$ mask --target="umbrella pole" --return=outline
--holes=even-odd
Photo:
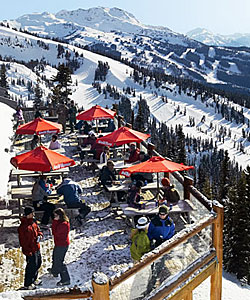
[[[96,118],[96,132],[98,135],[98,120]]]
[[[157,171],[157,201],[159,201],[159,174]]]

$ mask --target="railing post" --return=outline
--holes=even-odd
[[[215,272],[211,277],[211,285],[210,296],[210,300],[221,300],[222,298],[222,271],[223,265],[222,267],[223,257],[223,235],[224,213],[224,207],[217,202],[215,200],[213,203],[213,210],[217,213],[217,217],[214,223],[213,224],[213,244],[216,250],[218,262]]]
[[[190,200],[190,186],[193,185],[193,179],[187,176],[184,176],[184,199],[186,199]]]
[[[92,276],[93,298],[92,296],[92,299],[95,300],[108,300],[110,299],[109,294],[109,280],[107,276],[103,273],[99,272],[95,272]]]
[[[192,291],[189,291],[185,296],[183,299],[184,300],[192,300],[193,299],[192,295]]]

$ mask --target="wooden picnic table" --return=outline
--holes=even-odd
[[[127,192],[130,190],[131,186],[131,181],[125,180],[122,181],[116,181],[116,184],[109,185],[105,185],[105,186],[109,193],[110,191],[110,198],[114,198],[117,203],[118,201],[118,192]],[[157,182],[153,182],[147,184],[142,187],[142,191],[150,190],[151,191],[157,190]]]
[[[25,170],[16,169],[12,169],[11,172],[11,176],[12,176],[16,177],[18,186],[21,186],[21,178],[24,177],[37,177],[41,175],[41,172],[37,172]],[[69,172],[69,167],[65,167],[67,168],[63,168],[56,170],[54,170],[50,172],[43,172],[43,175],[48,176],[60,176],[60,180],[61,179],[66,176]]]
[[[23,204],[23,200],[30,200],[32,205],[32,190],[33,184],[32,186],[20,187],[12,188],[11,191],[11,195],[12,199],[17,199],[18,201],[18,210],[20,216],[21,214]],[[54,189],[53,189],[51,194],[47,196],[49,202],[58,202],[58,201],[61,196],[56,193],[58,192]]]
[[[134,224],[134,217],[140,215],[145,215],[143,216],[150,215],[155,215],[159,212],[159,207],[157,206],[155,201],[141,201],[145,203],[145,208],[141,209],[131,207],[126,204],[120,203],[120,208],[122,209],[123,213],[126,217],[131,223],[133,226]],[[186,200],[179,200],[177,204],[172,207],[169,211],[169,215],[176,213],[178,214],[182,214],[186,213],[187,215],[187,220],[189,224],[190,222],[190,213],[196,209],[193,205],[190,200],[184,199]]]
[[[114,169],[121,170],[119,169],[127,168],[133,165],[133,164],[123,162],[125,161],[123,160],[116,160],[118,161],[113,161],[114,165]],[[97,165],[98,169],[100,169],[100,171],[103,167],[104,165],[105,167],[106,163],[100,163],[98,164]]]

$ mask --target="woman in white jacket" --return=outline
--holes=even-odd
[[[101,152],[100,159],[100,163],[104,163],[106,164],[110,157],[109,148],[108,146],[105,146],[102,153]]]

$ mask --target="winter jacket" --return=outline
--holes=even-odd
[[[52,225],[52,233],[54,237],[54,242],[56,247],[58,246],[65,247],[69,245],[70,244],[69,237],[70,226],[69,222],[63,221],[64,222],[57,220],[53,220]]]
[[[64,179],[64,181],[56,188],[59,195],[63,195],[64,197],[64,201],[67,205],[71,206],[70,205],[81,202],[80,195],[82,193],[82,189],[79,184],[78,184],[70,179]]]
[[[138,148],[136,149],[135,150],[130,152],[129,158],[130,159],[126,160],[126,162],[131,163],[138,161],[139,161],[140,150]]]
[[[179,193],[178,192],[174,187],[172,184],[171,186],[169,186],[164,189],[163,190],[164,194],[163,196],[168,202],[173,203],[177,203],[180,199]]]
[[[18,229],[19,238],[20,246],[22,247],[22,251],[26,256],[30,256],[32,255],[40,249],[40,245],[38,241],[37,243],[38,236],[42,236],[43,235],[39,227],[35,221],[31,218],[24,217],[22,218],[21,219],[21,224]]]
[[[148,230],[148,236],[150,240],[154,240],[152,239],[159,240],[167,240],[169,239],[174,235],[175,231],[175,225],[172,220],[169,216],[165,219],[164,220],[160,219],[159,215],[156,215],[151,221]]]
[[[75,121],[76,119],[77,110],[76,106],[71,106],[69,109],[69,117],[71,121]]]
[[[112,172],[107,166],[104,166],[101,171],[100,178],[99,178],[101,182],[103,185],[107,185],[112,184],[112,181],[116,180],[115,174],[113,170]]]
[[[144,230],[140,230],[140,231],[136,229],[134,232],[134,235],[132,232],[132,244],[130,248],[131,256],[134,260],[140,260],[143,255],[151,250],[150,247],[150,241],[148,237],[146,232]]]
[[[47,195],[51,194],[51,191],[43,180],[39,179],[41,180],[36,181],[32,189],[32,201],[44,201]]]
[[[109,153],[101,152],[100,157],[99,155],[100,163],[105,163],[106,164],[110,156],[109,157]]]
[[[60,149],[61,147],[61,145],[59,141],[57,140],[55,141],[51,141],[49,145],[49,149],[52,150]]]
[[[68,116],[68,107],[64,104],[60,104],[57,110],[58,116],[58,123],[64,124],[64,122],[65,124]]]
[[[96,159],[100,159],[100,156],[103,151],[103,145],[97,143],[96,140],[95,141],[91,146],[90,152],[94,154],[94,158]]]

